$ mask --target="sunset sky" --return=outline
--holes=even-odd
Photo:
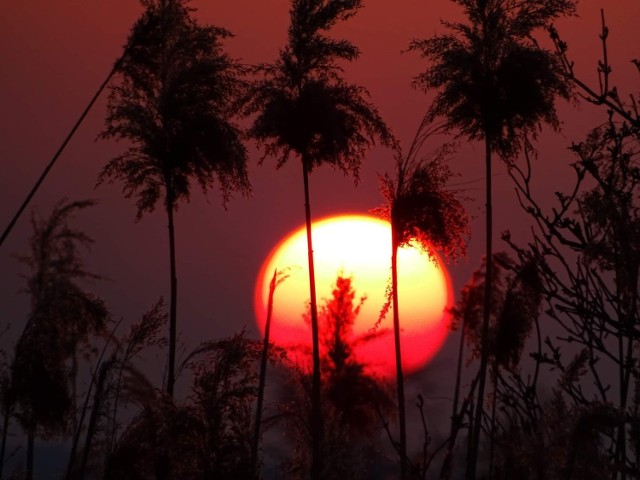
[[[129,30],[143,9],[135,0],[30,0],[3,3],[0,21],[0,225],[3,229],[121,52]],[[253,288],[263,260],[278,241],[305,221],[300,166],[295,159],[277,172],[271,158],[258,165],[261,154],[251,145],[250,179],[254,188],[252,198],[233,198],[225,212],[216,187],[205,198],[196,188],[190,204],[182,204],[176,217],[179,295],[179,328],[188,350],[202,339],[229,335],[246,326],[252,335],[257,335],[253,317]],[[96,245],[85,258],[93,271],[107,277],[90,288],[105,299],[115,319],[124,318],[127,325],[152,305],[162,294],[168,303],[168,250],[165,214],[159,209],[136,223],[134,201],[122,197],[120,184],[93,187],[101,167],[126,147],[122,144],[96,139],[104,123],[106,98],[103,94],[32,202],[46,216],[55,202],[65,196],[71,199],[96,198],[100,205],[81,214],[76,223],[95,239]],[[413,38],[425,38],[442,31],[440,20],[458,21],[460,12],[450,1],[438,0],[367,1],[358,15],[335,29],[333,34],[348,38],[361,48],[360,60],[345,66],[345,77],[368,88],[372,100],[402,143],[408,145],[432,96],[411,88],[411,79],[428,65],[414,53],[401,53]],[[578,18],[563,19],[558,25],[562,37],[567,41],[579,76],[597,87],[596,67],[600,54],[600,7],[604,7],[610,31],[609,51],[613,82],[624,96],[638,92],[638,72],[629,60],[640,57],[640,3],[636,0],[581,0]],[[285,42],[289,3],[285,0],[244,0],[218,1],[192,1],[198,21],[227,28],[236,36],[227,42],[228,53],[248,64],[272,61]],[[382,203],[376,175],[393,169],[391,152],[376,147],[364,162],[359,183],[325,166],[311,175],[312,214],[315,218],[347,212],[365,213]],[[538,139],[539,156],[534,172],[536,194],[551,201],[552,192],[571,182],[570,155],[566,148],[607,117],[604,110],[592,106],[560,104],[559,112],[565,127],[560,135],[545,130]],[[474,218],[468,258],[449,268],[455,293],[479,264],[483,245],[483,145],[465,143],[451,160],[451,168],[462,176],[454,181],[474,199],[466,205]],[[12,255],[26,253],[31,230],[26,213],[0,250],[0,323],[13,326],[2,342],[9,345],[22,330],[29,308],[28,296],[19,293],[25,272]],[[507,228],[523,239],[528,225],[503,167],[495,168],[494,199],[495,250],[503,249],[498,234]],[[453,362],[453,349],[447,347],[435,361],[438,366]]]

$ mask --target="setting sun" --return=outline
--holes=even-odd
[[[329,299],[338,274],[351,276],[357,299],[366,295],[366,300],[355,322],[353,335],[360,337],[377,329],[380,335],[371,340],[358,343],[355,348],[355,355],[358,360],[367,364],[373,371],[386,376],[394,375],[394,354],[391,312],[375,327],[385,300],[385,293],[390,278],[391,230],[388,222],[366,215],[340,215],[313,222],[313,235],[318,305],[323,305]],[[425,252],[413,247],[400,248],[398,256],[401,333],[404,369],[408,372],[415,371],[428,362],[438,350],[446,337],[449,324],[449,316],[444,310],[453,303],[448,273],[440,260],[436,265]],[[283,239],[273,250],[263,265],[257,281],[255,296],[255,312],[258,325],[264,333],[270,280],[275,269],[289,269],[289,278],[277,287],[274,298],[271,339],[276,344],[287,347],[293,353],[296,346],[309,347],[311,342],[311,331],[304,318],[309,299],[306,235],[305,227],[301,227]]]

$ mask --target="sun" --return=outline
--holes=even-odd
[[[378,332],[371,340],[358,342],[354,348],[355,357],[375,373],[388,377],[395,375],[395,357],[391,311],[379,322],[380,311],[385,303],[387,287],[390,283],[391,227],[387,221],[364,215],[339,215],[315,221],[312,225],[317,297],[319,307],[331,296],[332,289],[339,274],[351,277],[357,298],[367,296],[354,325],[354,337],[363,337],[372,332]],[[420,369],[434,356],[442,345],[449,331],[450,317],[447,311],[454,301],[448,273],[437,255],[432,259],[418,247],[403,247],[398,253],[399,297],[403,367],[408,374]],[[308,311],[309,295],[306,232],[304,226],[286,236],[272,251],[263,264],[257,280],[255,292],[255,317],[260,330],[264,334],[270,281],[276,268],[280,271],[288,268],[289,277],[275,290],[270,337],[273,342],[285,348],[295,357],[297,352],[308,351],[311,344],[311,329],[304,315]]]

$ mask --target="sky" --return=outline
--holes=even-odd
[[[19,2],[3,2],[0,22],[0,225],[3,229],[119,55],[130,28],[143,9],[135,0],[69,0],[61,2],[31,0]],[[253,189],[251,198],[234,197],[224,210],[216,186],[205,197],[195,189],[190,203],[181,205],[176,217],[179,326],[184,344],[190,349],[203,339],[227,336],[246,326],[251,335],[258,336],[253,317],[253,288],[262,263],[281,238],[304,223],[304,207],[300,165],[294,160],[277,171],[271,158],[259,165],[261,154],[251,145],[249,171]],[[89,286],[106,301],[115,319],[124,318],[125,325],[139,317],[162,295],[168,301],[168,245],[165,214],[159,210],[136,222],[134,200],[123,198],[120,184],[95,186],[97,175],[106,162],[124,150],[126,144],[96,139],[104,124],[106,96],[102,95],[31,203],[44,216],[61,197],[98,199],[98,206],[81,214],[75,223],[97,241],[85,259],[90,269],[106,278]],[[411,79],[428,66],[416,53],[403,53],[411,39],[426,38],[444,30],[439,21],[460,19],[458,7],[445,0],[366,1],[357,16],[333,30],[361,47],[361,57],[345,67],[345,77],[368,88],[372,100],[404,146],[410,142],[419,121],[433,96],[411,88]],[[589,84],[597,86],[596,66],[600,55],[600,8],[604,7],[610,31],[609,56],[613,68],[612,81],[624,95],[638,91],[638,75],[630,60],[640,57],[640,37],[637,29],[640,7],[638,0],[581,0],[578,17],[562,20],[558,25],[562,37],[568,42],[578,75]],[[272,61],[285,41],[289,3],[285,0],[239,0],[224,2],[192,1],[199,22],[228,28],[235,36],[227,41],[228,53],[248,64]],[[382,202],[376,175],[393,169],[391,152],[375,147],[364,161],[359,184],[326,166],[314,171],[311,178],[312,215],[316,218],[342,213],[366,213]],[[560,104],[559,113],[565,127],[560,134],[544,129],[537,142],[539,153],[533,174],[535,192],[550,206],[553,192],[571,184],[571,155],[566,148],[607,117],[604,111],[589,105]],[[466,204],[472,217],[472,236],[467,258],[449,267],[455,293],[459,291],[480,261],[483,249],[483,145],[464,142],[450,163],[467,195],[474,198]],[[27,212],[0,250],[0,323],[12,326],[1,342],[10,344],[22,330],[29,308],[29,298],[22,292],[25,270],[13,256],[26,253],[31,229]],[[494,213],[495,250],[500,250],[499,233],[507,229],[524,238],[529,225],[516,200],[514,189],[503,167],[495,168]],[[450,341],[432,363],[446,371],[454,366],[454,341]]]

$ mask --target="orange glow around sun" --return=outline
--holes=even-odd
[[[366,300],[355,321],[354,337],[361,337],[376,328],[380,334],[370,341],[358,342],[353,349],[356,359],[366,364],[375,373],[389,377],[395,374],[395,359],[392,312],[390,310],[377,328],[376,323],[385,301],[385,291],[390,281],[391,231],[389,222],[363,215],[341,215],[313,222],[312,226],[318,309],[330,298],[338,274],[351,277],[357,300],[366,295]],[[415,371],[425,365],[440,348],[448,333],[450,317],[445,311],[453,302],[451,285],[446,269],[438,257],[435,262],[417,247],[404,247],[398,251],[398,261],[401,343],[404,371],[409,372]],[[264,334],[270,280],[275,269],[281,270],[288,269],[289,277],[275,290],[270,337],[272,342],[286,348],[295,359],[297,351],[310,350],[311,332],[309,324],[304,318],[308,310],[309,296],[306,231],[303,226],[286,237],[275,247],[263,265],[257,281],[255,293],[255,313],[258,325]]]

